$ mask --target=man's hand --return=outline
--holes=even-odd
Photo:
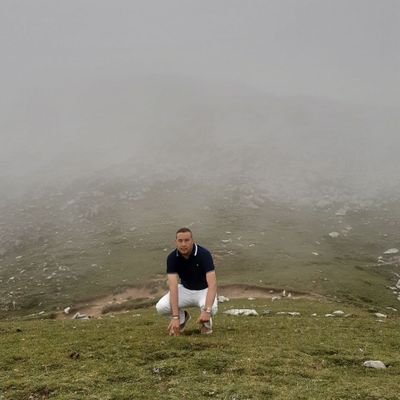
[[[180,334],[180,320],[178,319],[171,319],[171,320],[168,326],[168,331],[170,336],[179,336]]]
[[[210,319],[210,313],[206,312],[207,311],[202,310],[200,315],[197,321],[198,324],[203,324],[201,323],[208,322]]]

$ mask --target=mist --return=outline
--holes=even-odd
[[[400,168],[396,151],[399,145],[400,71],[398,46],[400,7],[396,1],[357,1],[347,2],[287,1],[243,3],[239,1],[197,2],[126,2],[85,1],[53,2],[4,1],[0,7],[0,41],[2,52],[0,115],[0,155],[2,199],[10,199],[41,187],[58,187],[99,174],[106,177],[135,177],[152,182],[185,179],[212,185],[248,184],[267,197],[280,200],[319,201],[324,198],[361,200],[383,196],[398,196]]]

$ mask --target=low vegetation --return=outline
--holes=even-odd
[[[194,205],[188,182],[181,183],[182,200],[177,205],[176,194],[166,184],[146,185],[131,184],[127,181],[104,180],[100,185],[96,180],[66,188],[65,193],[47,192],[6,206],[0,210],[0,223],[3,229],[0,241],[0,319],[33,313],[52,312],[132,287],[145,285],[157,293],[160,277],[164,276],[166,254],[172,249],[174,233],[178,226],[190,225],[195,233],[195,239],[214,253],[219,281],[224,284],[238,283],[315,293],[357,304],[383,305],[396,307],[398,300],[387,287],[395,285],[398,264],[378,265],[378,258],[388,248],[399,246],[400,206],[396,201],[362,207],[358,205],[348,206],[344,215],[335,215],[344,205],[332,202],[323,207],[309,205],[297,206],[275,202],[245,186],[228,186],[213,193],[212,187],[195,186],[199,194]],[[333,238],[328,236],[333,230],[340,236]],[[201,197],[200,193],[208,193],[207,197]]]
[[[236,300],[221,304],[219,313],[215,319],[215,331],[210,337],[199,334],[193,318],[187,330],[179,337],[168,337],[166,330],[167,321],[156,315],[154,307],[134,310],[122,314],[105,316],[99,319],[81,320],[47,320],[0,322],[1,343],[0,350],[0,399],[6,400],[60,399],[65,400],[97,399],[106,400],[157,399],[270,399],[393,400],[398,399],[398,377],[400,373],[400,358],[397,347],[400,340],[399,318],[393,310],[380,322],[374,314],[376,310],[362,309],[341,303],[323,301],[258,299],[254,300]],[[230,316],[223,313],[227,308],[255,308],[260,315],[256,317]],[[362,366],[363,362],[370,359],[383,361],[389,368],[382,370],[369,369]],[[348,317],[324,317],[337,309],[343,310]],[[301,316],[277,315],[279,311],[298,311]]]
[[[260,399],[393,400],[399,398],[397,378],[400,372],[398,299],[399,255],[383,256],[385,249],[399,247],[400,208],[398,201],[360,205],[330,202],[324,205],[291,206],[273,201],[244,184],[213,187],[205,185],[194,189],[189,182],[181,182],[179,204],[171,184],[141,185],[99,178],[100,182],[83,182],[62,191],[40,192],[19,203],[2,205],[0,224],[3,229],[0,240],[0,400],[28,400],[51,399],[69,400],[198,399],[222,399],[231,400]],[[220,287],[253,287],[256,292],[303,293],[303,299],[283,299],[275,301],[256,295],[257,300],[236,300],[221,304],[213,335],[206,337],[199,335],[193,319],[184,334],[176,338],[167,337],[167,321],[155,314],[154,302],[165,289],[165,257],[172,247],[175,228],[186,225],[193,227],[196,240],[212,250],[216,263]],[[98,309],[98,317],[85,320],[69,319],[76,313],[90,309],[93,299],[107,299]],[[229,316],[222,312],[231,307],[256,308],[259,317]],[[382,360],[389,367],[384,370],[367,369],[361,365],[365,360]],[[348,317],[324,317],[340,308]],[[60,312],[70,306],[70,313],[66,319],[60,319]],[[297,311],[301,316],[279,315],[280,311]],[[387,314],[380,322],[375,316],[376,312]],[[125,302],[117,300],[124,294]]]

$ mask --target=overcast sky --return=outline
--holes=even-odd
[[[105,77],[117,74],[130,75],[148,73],[183,75],[198,78],[239,82],[279,94],[308,94],[381,105],[400,105],[400,2],[396,0],[337,0],[327,1],[313,0],[245,1],[239,0],[207,1],[171,0],[167,1],[77,0],[60,1],[2,0],[0,5],[1,84],[3,98],[15,99],[25,87],[53,86],[58,80],[73,80],[95,75]]]
[[[7,157],[6,153],[27,159],[29,149],[40,148],[49,142],[45,132],[51,130],[57,133],[59,143],[74,131],[74,112],[52,121],[51,115],[57,115],[57,108],[62,108],[62,99],[70,88],[82,88],[83,93],[93,83],[106,89],[96,91],[97,96],[107,97],[110,81],[129,82],[155,76],[189,79],[200,82],[232,84],[279,96],[313,96],[380,108],[400,108],[400,0],[255,0],[169,1],[99,0],[0,0],[0,136],[3,142],[0,151],[1,167],[19,163],[18,157]]]

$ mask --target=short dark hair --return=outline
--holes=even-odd
[[[189,232],[191,234],[191,238],[193,236],[192,231],[190,229],[186,227],[183,227],[179,229],[176,231],[176,235],[177,237],[178,233],[182,233]]]

